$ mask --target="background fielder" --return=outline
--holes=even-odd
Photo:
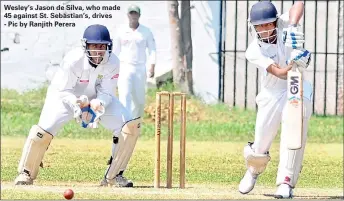
[[[122,176],[123,171],[127,165],[140,132],[140,119],[132,119],[130,114],[114,95],[114,88],[116,87],[119,74],[119,59],[112,52],[112,41],[108,29],[102,25],[91,25],[84,31],[83,40],[83,48],[78,48],[71,51],[65,56],[58,71],[55,74],[48,89],[44,105],[37,125],[32,126],[25,144],[18,169],[19,174],[15,181],[15,185],[31,185],[36,178],[38,173],[39,166],[52,140],[57,134],[61,127],[74,118],[82,118],[83,122],[87,122],[94,111],[96,114],[100,111],[104,112],[100,117],[99,123],[113,133],[113,151],[111,157],[110,162],[103,179],[100,185],[112,185],[116,184],[122,187],[132,187],[133,183]],[[90,102],[82,106],[77,103],[80,96],[86,96]],[[84,112],[84,108],[89,108]]]
[[[115,54],[119,56],[121,62],[120,77],[119,76],[118,87],[119,99],[124,106],[132,113],[133,118],[139,117],[143,117],[144,112],[146,83],[147,78],[146,73],[146,48],[149,52],[149,62],[151,65],[149,71],[149,76],[150,78],[154,77],[156,57],[156,46],[153,34],[152,33],[149,28],[138,22],[141,15],[141,11],[139,7],[135,5],[130,5],[127,13],[129,21],[129,25],[122,26],[117,34],[117,38],[114,47]]]
[[[248,169],[239,186],[239,191],[244,194],[248,193],[253,189],[258,177],[265,169],[270,160],[269,151],[272,142],[276,135],[282,121],[280,149],[280,160],[276,182],[278,188],[275,194],[275,198],[288,198],[292,197],[292,189],[296,184],[301,170],[307,134],[308,124],[311,114],[312,86],[308,80],[304,79],[303,83],[304,109],[303,114],[304,122],[303,126],[304,141],[301,149],[297,150],[288,150],[284,142],[288,135],[285,131],[283,119],[290,115],[285,109],[287,101],[287,72],[292,68],[292,62],[295,62],[301,69],[307,68],[310,60],[310,53],[306,50],[301,48],[304,41],[303,34],[297,30],[298,23],[303,14],[304,4],[300,2],[295,3],[289,12],[278,17],[276,7],[268,1],[262,1],[253,5],[250,12],[250,19],[251,29],[255,34],[255,38],[246,51],[246,57],[248,61],[258,66],[259,70],[263,72],[261,83],[261,90],[257,96],[256,101],[258,108],[255,131],[255,138],[253,143],[249,143],[244,149],[244,155]]]

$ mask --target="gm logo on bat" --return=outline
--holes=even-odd
[[[292,96],[288,99],[289,103],[295,107],[298,107],[300,103],[301,99],[300,99],[299,95],[297,95],[299,92],[299,77],[297,76],[291,76],[290,78],[291,82],[290,80],[290,85],[289,92],[295,96]]]
[[[291,94],[295,95],[296,94],[299,92],[299,77],[295,76],[291,76],[290,79],[291,79],[290,84],[290,89],[289,89]]]

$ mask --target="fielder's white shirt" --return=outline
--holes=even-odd
[[[270,44],[259,41],[256,36],[248,47],[245,54],[246,59],[250,62],[256,65],[262,73],[261,80],[261,90],[267,90],[274,91],[287,90],[287,81],[279,78],[267,72],[267,69],[271,64],[276,63],[282,68],[286,67],[288,58],[291,52],[288,47],[287,49],[283,42],[283,29],[288,27],[289,23],[289,13],[287,12],[280,16],[277,22],[277,44]],[[309,81],[304,79],[304,97],[311,97],[312,91],[312,87]]]
[[[114,42],[114,53],[119,57],[120,61],[125,63],[137,65],[146,64],[147,60],[146,54],[146,50],[148,47],[149,56],[148,60],[150,64],[155,64],[156,60],[156,46],[153,34],[152,33],[149,28],[141,24],[140,23],[136,30],[132,30],[128,25],[124,25],[120,27],[117,33],[117,36]]]
[[[60,67],[55,74],[48,89],[48,95],[52,98],[60,98],[67,99],[72,102],[75,102],[76,98],[82,95],[87,95],[90,101],[94,98],[101,100],[105,107],[111,102],[114,95],[114,91],[117,86],[117,83],[119,75],[119,68],[120,66],[118,57],[113,52],[106,63],[104,60],[103,62],[95,68],[91,66],[82,48],[77,48],[69,52],[68,52],[61,63]]]

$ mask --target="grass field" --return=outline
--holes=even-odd
[[[1,199],[63,199],[62,194],[65,189],[71,188],[76,192],[75,199],[192,199],[200,198],[215,199],[269,199],[275,191],[275,181],[279,155],[278,148],[279,142],[277,137],[270,151],[272,159],[264,173],[260,177],[256,187],[249,195],[242,195],[237,192],[237,186],[245,171],[244,160],[242,154],[243,146],[249,141],[253,140],[255,120],[255,112],[230,107],[221,104],[213,105],[205,105],[193,97],[188,97],[187,110],[187,182],[186,189],[152,189],[154,174],[154,118],[155,90],[147,92],[147,104],[142,133],[125,176],[133,180],[136,187],[132,189],[108,188],[99,188],[98,184],[104,173],[111,149],[111,133],[101,128],[97,130],[85,130],[74,122],[68,123],[53,141],[43,160],[44,165],[34,186],[28,187],[14,187],[13,183],[25,138],[31,126],[37,123],[43,102],[46,88],[38,90],[20,94],[10,90],[1,89]],[[295,194],[295,198],[343,198],[343,152],[343,117],[326,117],[312,116],[309,132],[309,138],[305,154],[304,165]],[[173,170],[174,187],[178,187],[179,154],[178,143],[178,117],[176,117]],[[166,153],[162,152],[162,185],[165,185],[166,174]],[[164,86],[163,90],[174,90],[170,85]],[[161,150],[167,150],[165,145]]]

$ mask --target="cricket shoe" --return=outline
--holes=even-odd
[[[133,187],[133,182],[130,180],[129,180],[123,176],[121,175],[117,175],[114,179],[110,180],[109,180],[105,178],[101,181],[100,186],[112,186],[114,185],[118,187]]]
[[[243,194],[246,194],[250,192],[254,187],[256,183],[258,176],[251,173],[251,172],[247,170],[244,176],[240,182],[239,187],[239,192]]]
[[[280,199],[285,199],[292,198],[293,196],[293,191],[291,187],[287,184],[282,184],[280,185],[279,185],[275,194],[274,197]]]
[[[29,174],[22,172],[24,173],[20,173],[15,180],[15,185],[31,185],[33,184],[33,180],[30,178]]]

